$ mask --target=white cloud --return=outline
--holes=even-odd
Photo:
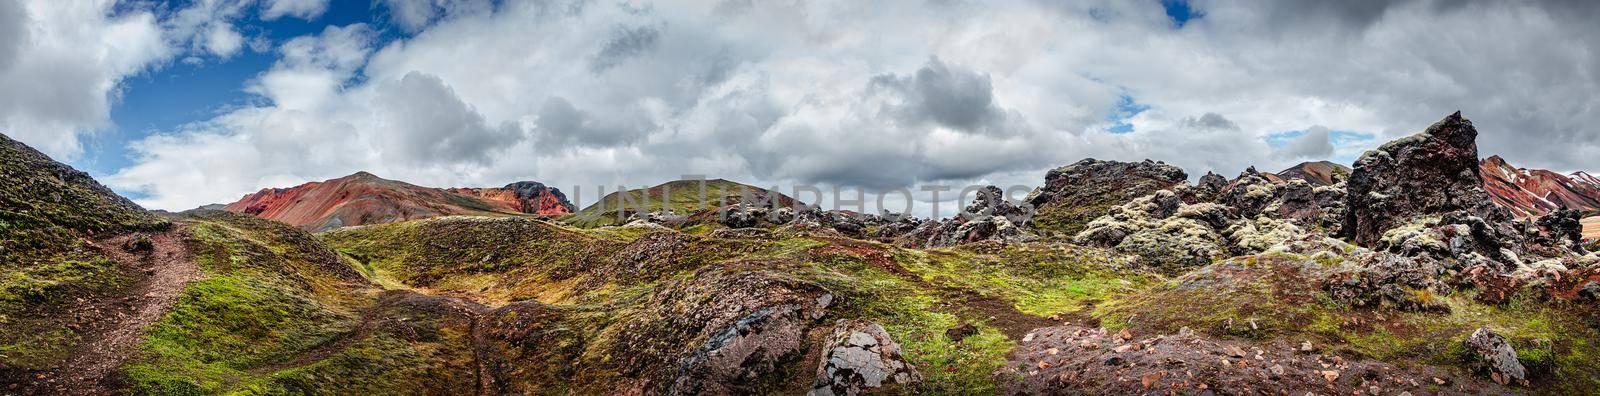
[[[409,31],[418,31],[439,19],[460,15],[478,13],[486,13],[495,7],[490,0],[381,0],[388,11],[392,22]]]
[[[1322,126],[1314,126],[1305,130],[1303,134],[1291,140],[1283,152],[1288,158],[1317,160],[1325,160],[1333,155],[1335,148],[1332,143],[1329,129]]]
[[[118,83],[125,77],[139,73],[170,54],[154,15],[143,11],[114,12],[115,3],[108,1],[37,1],[0,1],[0,92],[8,93],[0,96],[0,131],[57,158],[72,159],[81,154],[80,136],[107,128],[111,105],[118,93]]]
[[[244,44],[244,40],[241,34],[230,24],[213,24],[210,27],[205,39],[204,44],[205,48],[213,54],[221,58],[229,58],[238,52]]]
[[[340,176],[359,170],[429,185],[496,185],[518,179],[540,180],[564,187],[582,183],[588,201],[596,184],[644,186],[692,173],[769,185],[791,181],[884,187],[940,181],[1039,184],[1045,169],[1088,157],[1125,160],[1158,159],[1183,166],[1190,174],[1236,174],[1249,165],[1275,171],[1307,157],[1341,156],[1413,132],[1459,108],[1480,127],[1484,151],[1507,154],[1518,163],[1561,168],[1600,168],[1594,131],[1600,97],[1600,59],[1594,55],[1596,7],[1581,4],[1417,1],[1374,6],[1281,1],[1196,3],[1205,16],[1175,30],[1157,2],[1093,1],[1043,5],[1032,2],[723,2],[513,2],[385,0],[389,20],[417,35],[378,45],[367,28],[343,27],[284,44],[280,62],[246,88],[270,101],[138,143],[139,163],[110,179],[115,186],[147,193],[146,204],[171,210],[230,200],[258,188]],[[1148,109],[1125,120],[1131,133],[1108,134],[1109,118],[1125,95]],[[1267,136],[1313,129],[1282,150],[1267,144]],[[1329,129],[1374,135],[1372,140],[1342,140]]]
[[[326,11],[330,0],[266,0],[260,17],[265,20],[274,20],[285,16],[289,16],[310,21],[314,20]]]

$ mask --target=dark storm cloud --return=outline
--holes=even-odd
[[[590,70],[598,75],[628,59],[642,54],[654,48],[661,36],[661,32],[656,28],[649,26],[638,26],[617,28],[602,48],[590,61]]]
[[[975,133],[994,133],[999,134],[1007,132],[1001,123],[1005,117],[1005,112],[996,105],[993,92],[994,88],[990,77],[965,68],[951,66],[934,57],[911,76],[882,75],[872,79],[873,87],[889,90],[905,97],[907,103],[898,109],[901,117],[917,122],[930,121],[952,129]]]
[[[20,3],[9,1],[0,2],[0,73],[16,62],[16,57],[26,39],[27,31],[25,23],[27,16]]]
[[[1234,122],[1219,114],[1213,113],[1206,113],[1201,116],[1185,118],[1181,123],[1182,126],[1193,129],[1210,130],[1220,130],[1237,131],[1241,128]]]

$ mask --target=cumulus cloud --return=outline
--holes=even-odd
[[[1200,17],[1177,28],[1157,2],[1097,1],[1071,2],[721,2],[504,2],[449,0],[384,0],[389,20],[416,35],[381,44],[369,28],[346,27],[283,44],[280,62],[245,88],[269,100],[137,143],[138,164],[112,178],[117,187],[140,191],[150,206],[176,209],[233,199],[257,188],[335,177],[359,170],[429,185],[493,185],[524,178],[561,185],[651,185],[691,173],[768,185],[789,182],[888,188],[935,182],[1037,185],[1046,169],[1087,157],[1126,160],[1159,159],[1182,166],[1193,176],[1209,171],[1232,175],[1251,165],[1274,171],[1304,159],[1344,156],[1412,132],[1460,109],[1481,128],[1481,148],[1536,167],[1597,169],[1594,109],[1600,105],[1600,59],[1593,56],[1595,6],[1586,3],[1463,1],[1356,2],[1292,1],[1194,2]],[[1284,131],[1308,131],[1283,145],[1269,144],[1268,138]],[[1127,125],[1127,133],[1107,133],[1109,125]]]
[[[395,24],[409,31],[418,31],[429,25],[438,19],[461,15],[486,12],[493,9],[493,3],[489,0],[381,0],[388,10],[392,20]]]
[[[1332,142],[1329,129],[1322,126],[1312,126],[1287,144],[1282,153],[1290,158],[1322,160],[1330,157],[1334,152],[1335,148]]]
[[[523,138],[522,129],[515,122],[505,122],[492,127],[470,106],[460,100],[452,89],[438,77],[413,71],[397,81],[378,86],[376,105],[384,113],[375,126],[390,137],[385,142],[386,150],[415,163],[437,161],[487,163],[492,153]]]
[[[244,43],[244,38],[231,24],[215,24],[211,26],[203,44],[207,50],[221,58],[227,58],[232,56],[238,52],[242,47]]]
[[[285,16],[289,16],[310,21],[322,15],[328,8],[329,0],[265,0],[261,14],[261,18],[265,20],[274,20]]]
[[[7,1],[0,5],[0,92],[8,93],[0,96],[0,131],[57,158],[72,159],[81,154],[80,135],[107,129],[110,109],[119,83],[125,77],[139,73],[170,54],[154,15],[146,11],[115,12],[113,3],[106,1],[83,1],[63,2],[41,1]]]

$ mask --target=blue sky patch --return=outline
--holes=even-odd
[[[1125,121],[1149,109],[1149,105],[1136,102],[1132,97],[1125,94],[1120,96],[1119,100],[1114,106],[1111,113],[1107,115],[1106,120],[1113,124],[1106,130],[1115,134],[1124,134],[1133,132],[1133,125]]]
[[[1343,148],[1354,146],[1358,143],[1371,141],[1376,139],[1376,135],[1371,133],[1365,133],[1347,130],[1329,130],[1329,142],[1334,148],[1334,155],[1329,160],[1337,163],[1352,164],[1361,151],[1353,151],[1343,150]],[[1291,130],[1269,133],[1263,138],[1270,147],[1277,149],[1287,148],[1295,140],[1305,135],[1308,130]]]
[[[1175,28],[1181,28],[1191,20],[1202,18],[1205,14],[1199,10],[1194,10],[1188,0],[1162,0],[1162,5],[1165,10],[1166,15],[1170,18]]]
[[[236,29],[247,38],[244,47],[230,58],[221,59],[209,54],[193,54],[176,59],[143,74],[123,80],[119,88],[121,95],[111,109],[112,131],[83,136],[85,156],[76,160],[73,165],[95,175],[108,175],[134,163],[127,145],[157,132],[171,132],[186,124],[208,120],[229,110],[251,104],[260,98],[243,91],[248,82],[269,69],[279,59],[278,46],[296,37],[319,34],[328,27],[367,23],[378,33],[376,46],[406,36],[402,29],[389,26],[387,12],[362,1],[331,1],[325,13],[308,21],[286,15],[271,21],[261,21],[259,8],[250,7],[234,22]],[[265,39],[270,45],[263,51],[252,50],[249,40]],[[192,55],[194,61],[184,61]]]

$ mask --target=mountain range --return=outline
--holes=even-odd
[[[1582,171],[1566,175],[1542,169],[1529,169],[1514,167],[1498,156],[1491,156],[1481,161],[1481,173],[1485,186],[1497,203],[1511,210],[1521,217],[1537,216],[1562,208],[1591,212],[1600,210],[1600,180]]]
[[[376,224],[450,215],[557,215],[575,212],[574,207],[559,190],[536,182],[515,182],[500,188],[435,188],[418,186],[403,182],[384,179],[367,172],[359,172],[348,176],[320,182],[311,182],[288,188],[266,188],[223,206],[223,210],[250,214],[287,223],[311,231],[322,231],[345,226]]]
[[[1008,201],[999,187],[984,187],[957,217],[933,219],[763,205],[745,200],[736,181],[688,180],[614,193],[579,211],[559,191],[531,181],[498,188],[431,188],[364,174],[253,193],[219,211],[148,212],[86,175],[0,134],[0,389],[9,394],[811,394],[1256,394],[1583,394],[1600,387],[1600,245],[1581,238],[1597,224],[1577,210],[1593,178],[1519,169],[1478,155],[1476,126],[1456,112],[1414,135],[1369,151],[1351,166],[1309,162],[1275,174],[1247,170],[1232,179],[1208,173],[1193,184],[1184,170],[1164,162],[1083,160],[1050,170],[1023,202]],[[751,197],[785,206],[795,198],[780,195]],[[719,202],[697,206],[700,185]],[[645,211],[620,206],[649,199]]]

